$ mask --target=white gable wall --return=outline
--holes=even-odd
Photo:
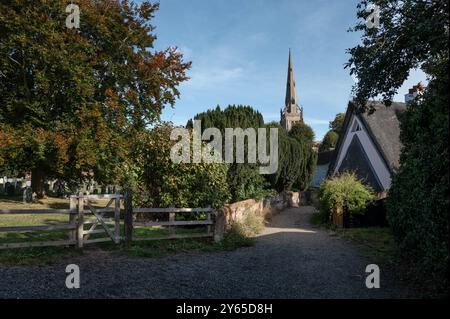
[[[374,144],[361,121],[353,114],[350,120],[350,125],[347,126],[347,130],[345,133],[345,138],[342,144],[342,146],[337,156],[337,164],[333,172],[333,176],[338,172],[344,158],[347,152],[349,146],[355,134],[357,135],[362,145],[365,152],[368,157],[373,168],[384,190],[389,190],[391,182],[391,177],[390,172],[376,148]],[[351,131],[355,125],[355,122],[357,122],[361,129],[360,131],[352,132]]]

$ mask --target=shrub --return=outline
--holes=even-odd
[[[255,164],[235,164],[230,165],[228,172],[227,181],[231,196],[231,201],[235,202],[247,199],[261,199],[268,194],[270,185],[259,172],[259,167]]]
[[[417,276],[426,273],[430,284],[439,290],[448,292],[449,252],[449,162],[448,142],[449,138],[449,116],[448,68],[448,61],[439,68],[443,74],[428,84],[428,91],[424,94],[422,103],[414,103],[409,106],[402,119],[400,138],[404,146],[400,159],[401,166],[398,172],[394,175],[386,204],[388,221],[403,254],[417,270]]]
[[[354,173],[345,172],[340,175],[323,182],[320,189],[320,202],[319,207],[323,222],[328,222],[331,214],[334,209],[346,207],[350,215],[355,214],[363,214],[367,204],[375,199],[375,197],[371,189],[363,184],[356,176]]]
[[[258,234],[264,230],[265,225],[265,221],[263,216],[247,213],[244,217],[242,221],[236,221],[232,222],[230,232],[233,233],[239,234],[243,236],[250,237]]]
[[[133,200],[136,205],[147,207],[205,207],[209,205],[216,208],[220,207],[229,200],[229,193],[227,183],[227,177],[228,165],[219,163],[173,163],[170,157],[170,151],[175,142],[170,140],[171,125],[163,124],[142,135],[140,140],[136,143],[134,155],[134,165],[126,165],[126,178],[123,183],[125,187],[130,187],[133,191]]]

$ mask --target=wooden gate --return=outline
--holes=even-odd
[[[122,196],[118,194],[92,195],[84,195],[80,194],[75,196],[70,196],[70,204],[71,210],[76,210],[78,214],[73,214],[73,220],[71,222],[77,225],[76,230],[72,235],[76,239],[77,245],[80,249],[85,244],[112,241],[117,244],[121,241],[120,230],[120,200]],[[102,199],[108,199],[106,206],[102,207],[95,206],[90,202],[93,200],[100,200]],[[101,233],[109,236],[105,237],[90,239],[91,234],[98,234]],[[105,213],[114,213],[113,217],[105,217]],[[85,226],[89,226],[89,228],[85,228]]]

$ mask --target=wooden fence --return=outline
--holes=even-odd
[[[125,241],[129,246],[132,241],[145,240],[156,240],[165,239],[188,238],[211,237],[216,241],[220,241],[223,237],[225,226],[225,218],[223,214],[210,207],[204,208],[133,208],[132,199],[132,195],[129,190],[125,190],[124,200],[125,214],[124,218],[125,234]],[[167,236],[155,237],[140,237],[136,238],[133,236],[133,232],[136,227],[147,227],[150,226],[168,226],[169,228],[175,226],[206,226],[206,233],[202,234],[176,234],[172,232]],[[134,218],[136,214],[153,214],[158,213],[168,214],[168,221],[135,222]],[[176,220],[176,214],[194,213],[196,212],[200,212],[205,214],[205,220]]]
[[[131,191],[125,189],[124,207],[124,236],[121,235],[120,201],[124,196],[117,194],[93,195],[74,195],[70,197],[70,209],[16,210],[0,210],[0,215],[11,214],[66,214],[68,218],[68,224],[36,226],[16,226],[0,227],[0,232],[43,231],[55,231],[68,230],[68,238],[64,240],[21,242],[0,244],[0,249],[30,247],[75,245],[80,249],[86,244],[102,242],[113,242],[118,244],[124,239],[129,246],[132,241],[211,237],[216,241],[222,240],[225,226],[225,220],[224,216],[210,207],[204,208],[133,208]],[[133,237],[133,232],[136,227],[164,226],[169,227],[169,236],[140,237]],[[197,226],[206,226],[206,232],[202,234],[177,234],[173,232],[173,227],[180,226]],[[168,221],[156,221],[136,222],[134,217],[138,213],[142,215],[157,213],[168,214]],[[192,213],[201,211],[207,217],[203,220],[176,220],[176,214]],[[93,206],[91,200],[109,199],[105,207]],[[106,234],[105,237],[90,239],[91,234]],[[113,217],[106,217],[105,213],[113,213]]]
[[[0,227],[0,232],[7,232],[30,231],[46,231],[69,230],[70,234],[73,234],[77,228],[76,224],[72,222],[71,214],[72,212],[68,209],[51,209],[47,210],[0,210],[0,216],[6,214],[15,214],[13,215],[22,214],[67,214],[69,217],[69,223],[67,224],[56,225],[34,226],[16,226]],[[0,244],[0,249],[11,248],[34,247],[44,246],[48,246],[71,245],[76,244],[76,240],[70,235],[68,239],[66,240],[43,241],[10,243]]]

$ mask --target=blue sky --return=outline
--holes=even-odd
[[[284,105],[284,99],[289,47],[292,52],[299,102],[304,108],[304,121],[314,129],[317,141],[321,139],[328,129],[328,123],[339,112],[344,112],[349,99],[353,80],[343,66],[348,59],[345,50],[359,43],[359,34],[346,32],[348,28],[354,25],[356,18],[356,0],[205,0],[160,0],[160,8],[153,22],[157,38],[154,48],[163,49],[169,46],[177,46],[192,63],[192,67],[188,72],[190,80],[180,86],[181,95],[174,108],[165,108],[162,119],[183,125],[196,114],[218,105],[239,104],[251,105],[262,113],[266,122],[279,119],[280,110]],[[421,71],[412,73],[395,99],[401,102],[408,87],[426,78]]]

